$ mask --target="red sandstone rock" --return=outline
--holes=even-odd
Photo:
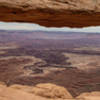
[[[100,0],[0,0],[0,21],[13,22],[32,22],[49,27],[61,27],[63,26],[76,27],[95,26],[96,26],[100,25]]]

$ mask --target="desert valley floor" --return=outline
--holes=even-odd
[[[100,91],[100,35],[96,33],[92,33],[92,34],[87,33],[59,32],[54,32],[34,31],[7,31],[1,30],[0,33],[0,81],[5,83],[8,87],[14,85],[12,84],[17,84],[30,86],[34,86],[39,83],[52,83],[61,86],[65,87],[73,97],[76,97],[83,93],[87,92]]]

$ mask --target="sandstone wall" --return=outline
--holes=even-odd
[[[61,27],[65,26],[72,27],[81,27],[92,26],[96,26],[100,25],[100,0],[0,0],[0,21],[13,22],[26,22],[37,23],[41,25],[43,25],[49,27]]]

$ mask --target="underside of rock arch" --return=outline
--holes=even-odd
[[[71,27],[80,27],[95,26],[99,26],[100,24],[100,0],[0,0],[0,21],[11,22],[27,22],[36,23],[44,26],[51,27],[66,27],[64,26]]]

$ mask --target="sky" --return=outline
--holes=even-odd
[[[88,32],[92,33],[90,32],[100,33],[100,26],[96,27],[92,27],[80,28],[79,29],[75,28],[71,29],[73,28],[64,27],[60,28],[56,28],[52,27],[53,28],[47,28],[36,24],[24,23],[10,23],[0,22],[0,30],[30,30],[37,31],[35,30],[49,31],[60,31],[73,32]]]

